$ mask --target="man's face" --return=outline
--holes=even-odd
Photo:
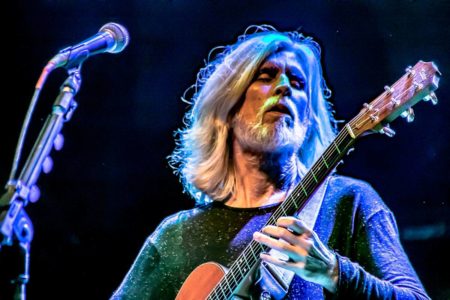
[[[246,90],[244,102],[233,119],[234,134],[241,145],[249,150],[267,152],[276,152],[289,150],[297,151],[304,140],[307,127],[309,101],[306,92],[306,75],[303,66],[296,54],[290,51],[283,51],[269,56],[258,70],[254,80]]]

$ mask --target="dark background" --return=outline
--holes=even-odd
[[[131,39],[129,46],[120,54],[104,54],[89,58],[83,65],[81,89],[75,97],[79,105],[72,118],[64,127],[65,145],[61,152],[52,152],[54,167],[52,172],[39,178],[40,200],[25,208],[34,225],[35,235],[31,245],[30,281],[27,287],[28,299],[107,299],[122,280],[146,238],[166,215],[191,207],[193,203],[183,192],[177,178],[168,166],[166,158],[174,147],[173,131],[182,126],[181,117],[188,107],[180,99],[184,91],[192,84],[208,53],[214,46],[230,44],[251,24],[272,24],[280,30],[294,30],[301,27],[304,34],[312,36],[322,44],[324,69],[330,87],[337,119],[348,121],[360,110],[364,102],[369,102],[404,74],[404,69],[420,60],[434,61],[443,74],[437,94],[440,101],[437,107],[421,101],[415,106],[416,120],[409,124],[400,118],[391,124],[398,134],[392,139],[381,135],[373,135],[360,140],[339,169],[341,173],[363,179],[372,184],[395,214],[405,249],[431,297],[437,299],[450,299],[450,235],[449,180],[450,110],[449,105],[450,87],[447,80],[450,68],[450,1],[278,1],[95,1],[91,0],[65,1],[19,1],[11,2],[12,7],[3,11],[12,19],[4,29],[3,95],[1,103],[0,184],[6,184],[23,120],[32,96],[35,84],[46,62],[64,47],[75,44],[97,33],[101,26],[109,22],[117,22],[128,28]],[[58,69],[48,78],[33,116],[21,162],[26,158],[66,76],[65,69]]]

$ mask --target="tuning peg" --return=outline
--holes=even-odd
[[[401,117],[405,118],[408,123],[413,122],[415,116],[414,111],[411,107],[401,113]]]
[[[416,91],[418,91],[422,89],[423,89],[424,85],[422,83],[414,81],[413,84],[414,87]]]
[[[396,99],[398,98],[392,97],[390,102],[392,103],[393,107],[395,107],[399,106],[400,102],[400,100]]]
[[[408,66],[405,70],[405,72],[409,75],[407,76],[412,76],[416,73],[415,72],[412,67],[413,66]]]
[[[36,185],[32,185],[30,189],[29,196],[29,198],[27,199],[33,203],[37,202],[40,197],[40,190]]]
[[[383,134],[384,134],[389,137],[393,137],[396,133],[392,128],[391,129],[389,124],[387,124],[379,131]]]
[[[437,97],[434,92],[431,92],[431,93],[423,98],[424,101],[431,101],[432,104],[435,105],[439,102],[438,101]]]
[[[63,135],[59,133],[55,138],[53,145],[56,151],[57,149],[57,151],[61,150],[64,144],[64,139]]]
[[[394,88],[386,85],[385,87],[384,85],[384,91],[385,89],[386,93],[391,94],[394,92]]]
[[[53,161],[48,155],[44,160],[43,164],[42,165],[42,169],[45,174],[51,173],[49,172],[52,170],[53,166]]]

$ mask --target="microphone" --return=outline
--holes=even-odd
[[[70,69],[80,64],[89,57],[98,54],[106,52],[111,53],[118,53],[124,50],[124,48],[129,44],[129,35],[127,29],[123,26],[119,24],[110,22],[101,27],[98,33],[76,45],[67,47],[63,49],[49,61],[48,65],[52,69],[63,67]]]

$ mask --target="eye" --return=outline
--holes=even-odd
[[[278,71],[276,68],[268,67],[266,68],[264,68],[260,69],[257,75],[256,80],[264,82],[268,82],[272,81],[275,77]]]
[[[263,74],[259,74],[257,78],[258,81],[266,82],[270,82],[273,78],[269,75],[265,73],[261,73]]]
[[[303,78],[297,77],[296,78],[295,76],[291,78],[291,83],[292,87],[296,88],[297,89],[304,89],[305,87],[305,80]]]

